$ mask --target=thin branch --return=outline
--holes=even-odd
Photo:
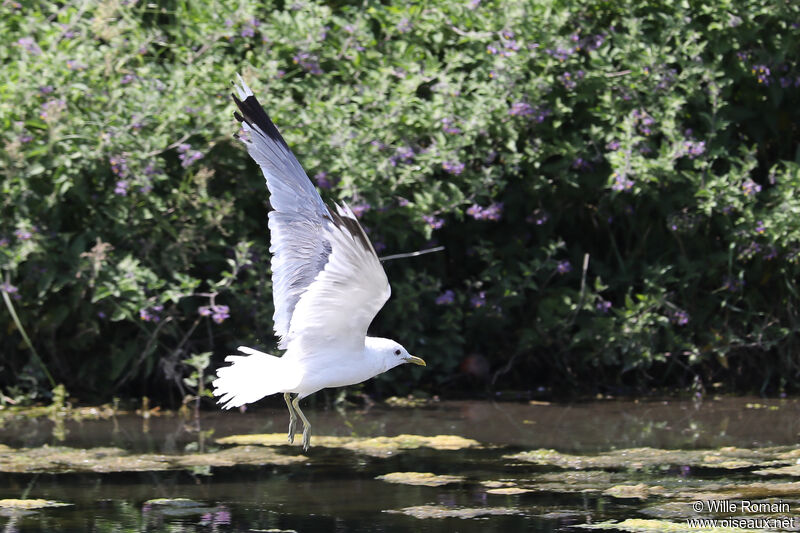
[[[30,339],[21,323],[8,294],[6,290],[0,288],[5,304],[15,324],[25,342],[53,388],[55,388],[56,384],[48,369],[34,347]]]
[[[191,132],[183,136],[178,140],[172,143],[165,148],[152,151],[143,155],[142,157],[145,158],[153,157],[174,148],[176,148],[190,138],[195,132]]]
[[[624,76],[630,74],[632,71],[628,69],[620,71],[611,73],[609,73],[605,74],[605,77],[610,78]]]
[[[583,305],[585,297],[586,287],[586,277],[589,263],[590,253],[585,253],[583,260],[582,270],[582,274],[580,292],[578,303],[574,312],[571,319],[568,327],[570,327],[574,324],[575,320]]]
[[[407,253],[395,254],[387,256],[379,257],[380,261],[387,261],[395,259],[404,258],[414,257],[430,253],[441,251],[446,248],[443,246],[438,246],[436,247],[430,248]]]

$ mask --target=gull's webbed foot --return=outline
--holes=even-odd
[[[284,398],[288,408],[290,416],[289,426],[287,438],[289,444],[293,444],[296,428],[297,418],[292,404],[291,397],[290,393],[284,393]]]

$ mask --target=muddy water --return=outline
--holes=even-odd
[[[686,526],[687,517],[766,519],[793,518],[800,502],[800,402],[794,399],[706,399],[700,404],[689,401],[603,401],[565,405],[476,402],[442,402],[414,408],[376,406],[366,409],[325,410],[321,405],[305,407],[317,435],[338,438],[313,440],[308,453],[268,435],[286,432],[287,412],[279,402],[245,412],[202,412],[199,431],[180,417],[123,415],[105,420],[64,421],[59,428],[48,418],[0,417],[0,499],[45,500],[69,505],[57,507],[0,501],[0,526],[6,531],[380,531],[586,531],[585,525],[620,531],[657,531]],[[693,511],[693,502],[709,500],[740,504],[737,512]],[[741,512],[741,500],[787,504],[791,512],[784,509]],[[236,435],[267,434],[261,439],[242,440]]]

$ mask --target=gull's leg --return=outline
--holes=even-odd
[[[291,398],[291,394],[287,392],[288,393],[284,393],[284,399],[288,408],[290,416],[288,435],[288,442],[292,445],[294,438],[297,419],[292,403]]]
[[[299,405],[300,395],[299,397],[299,393],[292,402],[292,404],[296,412],[302,420],[304,428],[303,431],[303,448],[305,452],[308,449],[310,444],[310,432],[311,426],[309,422],[300,408]]]

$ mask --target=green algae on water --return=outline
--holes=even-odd
[[[133,454],[119,448],[105,447],[82,449],[58,446],[43,446],[38,448],[0,449],[0,472],[19,473],[53,473],[86,472],[104,473],[115,472],[139,472],[190,469],[194,467],[228,467],[238,465],[287,465],[308,460],[304,457],[284,455],[268,448],[252,446],[238,446],[214,452],[178,455],[179,454]]]
[[[401,452],[421,448],[431,448],[439,450],[458,450],[481,446],[478,441],[454,435],[444,435],[428,436],[404,434],[392,437],[375,437],[371,438],[355,437],[323,436],[314,436],[312,440],[312,446],[348,449],[354,452],[377,457],[388,457]],[[285,433],[273,433],[271,434],[235,435],[217,439],[217,444],[256,444],[264,446],[283,446],[288,445]],[[294,445],[299,447],[299,442]]]
[[[572,526],[589,529],[619,531],[633,533],[661,533],[659,532],[674,533],[760,533],[764,531],[763,529],[751,529],[720,527],[711,527],[695,526],[691,525],[685,521],[679,522],[672,522],[664,520],[646,519],[627,519],[620,522],[613,521],[609,521],[591,524],[580,524]]]
[[[0,499],[0,509],[18,509],[27,510],[47,508],[68,506],[73,504],[50,500],[40,499]]]
[[[642,447],[616,450],[592,455],[578,455],[562,453],[551,449],[532,450],[504,456],[506,458],[546,466],[553,466],[565,469],[581,470],[592,469],[617,470],[631,470],[635,471],[667,468],[671,466],[689,466],[702,468],[736,470],[764,466],[786,465],[794,462],[795,448],[785,447],[766,448],[755,450],[731,447],[725,447],[715,450],[673,450]]]
[[[525,488],[515,487],[499,487],[497,488],[491,488],[486,490],[487,493],[498,495],[516,495],[531,492],[534,490]]]
[[[394,472],[388,474],[376,476],[376,479],[391,483],[411,485],[436,487],[450,484],[463,482],[465,478],[463,476],[449,475],[437,475],[428,472],[424,473],[420,472]]]
[[[519,511],[511,508],[501,507],[467,508],[462,508],[448,507],[440,505],[423,505],[404,508],[399,510],[387,510],[386,513],[396,513],[403,514],[420,519],[438,519],[449,518],[472,519],[478,517],[490,515],[510,515],[519,514]]]
[[[203,504],[187,498],[156,498],[145,501],[144,505],[171,507],[198,507],[203,505]]]
[[[621,499],[646,499],[652,495],[663,495],[665,491],[663,487],[657,485],[655,486],[649,486],[644,483],[633,485],[616,485],[603,491],[603,494],[606,495]]]

